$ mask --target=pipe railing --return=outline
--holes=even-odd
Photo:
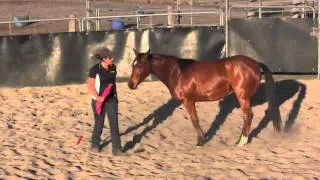
[[[219,11],[221,12],[220,19],[220,24],[223,24],[224,20],[223,17],[223,11],[219,9],[208,8],[190,7],[185,7],[178,10],[179,9],[174,9],[170,10],[170,13],[175,13],[194,12],[211,11]],[[153,8],[155,9],[150,8],[152,9],[123,9],[122,10],[129,11],[133,13],[135,13],[135,15],[154,14],[160,13],[164,13],[168,12],[168,9],[162,8],[163,9],[157,8]],[[118,9],[115,10],[105,9],[96,8],[96,16],[94,17],[99,17],[100,15],[100,12],[114,12],[118,11]],[[188,26],[193,25],[193,20],[194,14],[192,13],[190,16],[190,24],[181,24],[180,22],[179,26]],[[204,26],[207,24],[201,23],[202,26]],[[149,16],[149,19],[152,19],[152,16]],[[103,16],[107,16],[109,15],[105,15]],[[98,13],[99,15],[97,15]]]
[[[257,5],[259,6],[254,5],[256,6],[246,5],[237,5],[230,7],[228,13],[227,17],[228,17],[229,20],[231,17],[231,11],[236,8],[240,9],[241,8],[254,8],[259,9],[259,12],[263,11],[260,9],[264,8],[266,9],[283,8],[293,8],[302,9],[301,12],[304,12],[304,8],[308,8],[312,10],[312,18],[315,19],[316,15],[316,11],[314,7],[310,6],[303,6],[305,5],[301,6],[261,6]],[[273,12],[271,9],[269,12]],[[261,18],[261,17],[262,16],[258,17]]]
[[[9,25],[17,23],[28,23],[41,22],[56,21],[67,21],[74,20],[78,22],[79,32],[80,30],[80,21],[81,23],[80,19],[78,19],[74,17],[70,18],[70,17],[68,18],[58,18],[42,19],[36,19],[22,20],[6,21],[0,21],[0,24],[9,24]]]
[[[194,12],[189,12],[171,13],[166,13],[148,14],[129,15],[122,15],[108,16],[90,17],[85,17],[80,20],[81,22],[81,31],[84,31],[84,24],[86,21],[95,20],[107,19],[120,18],[136,18],[137,20],[137,28],[141,28],[139,26],[139,18],[144,17],[150,17],[161,16],[165,16],[184,15],[192,15],[211,14],[218,14],[220,22],[219,23],[220,26],[223,26],[223,15],[224,17],[222,10],[218,9],[215,9],[217,10]]]

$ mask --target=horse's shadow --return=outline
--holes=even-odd
[[[298,81],[292,80],[284,80],[276,82],[276,93],[278,101],[279,106],[299,92],[298,96],[293,104],[292,108],[287,117],[285,121],[284,131],[286,132],[290,131],[291,128],[295,122],[297,116],[299,112],[301,103],[305,97],[306,93],[306,86]],[[227,116],[231,113],[234,108],[239,108],[239,103],[233,93],[229,95],[219,102],[220,112],[216,115],[215,119],[205,134],[206,142],[210,141],[217,132],[226,119]],[[251,103],[252,107],[266,103],[265,88],[265,83],[262,83],[257,90],[256,94],[251,98]],[[249,143],[255,137],[267,126],[270,121],[265,112],[265,116],[262,119],[257,127],[253,129],[249,135]],[[242,117],[239,117],[239,120],[242,120]]]
[[[147,116],[142,122],[134,126],[128,128],[125,132],[121,133],[121,135],[124,135],[136,130],[137,129],[144,125],[148,124],[151,120],[153,120],[151,125],[146,126],[141,133],[138,134],[133,136],[132,140],[126,143],[123,148],[123,151],[127,151],[130,149],[134,148],[135,145],[140,142],[143,137],[144,136],[153,129],[155,128],[161,123],[169,117],[173,112],[181,103],[175,100],[171,99],[165,104],[160,107],[152,113]]]

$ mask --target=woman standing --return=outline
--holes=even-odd
[[[101,136],[103,128],[106,113],[108,118],[111,136],[112,146],[112,151],[113,155],[121,155],[123,154],[122,150],[118,124],[118,103],[116,85],[116,73],[117,75],[116,67],[113,63],[113,59],[112,54],[110,50],[106,48],[101,48],[96,55],[96,57],[100,62],[91,67],[89,72],[89,76],[87,82],[87,87],[89,92],[92,96],[92,101],[91,103],[95,121],[92,136],[92,150],[100,152],[101,148],[100,144],[101,140]],[[103,93],[106,89],[111,87],[111,90],[107,97],[102,97]],[[100,102],[102,106],[101,113],[97,110],[97,105],[98,107]]]

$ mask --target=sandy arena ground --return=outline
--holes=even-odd
[[[319,118],[320,106],[319,91],[320,85],[319,80],[278,80],[277,85],[277,93],[279,97],[281,114],[286,131],[278,134],[273,131],[272,123],[266,122],[265,113],[267,106],[265,102],[263,87],[258,90],[257,96],[252,99],[254,116],[251,134],[251,142],[242,148],[234,145],[240,134],[242,123],[241,113],[234,98],[230,96],[219,102],[208,102],[198,103],[197,107],[202,127],[206,131],[209,142],[200,148],[196,148],[196,135],[188,116],[183,106],[171,101],[169,93],[165,86],[159,82],[143,82],[136,91],[130,90],[125,82],[118,83],[119,99],[119,119],[122,142],[128,156],[116,157],[111,155],[111,144],[109,144],[109,129],[107,124],[103,134],[105,147],[101,153],[90,152],[90,140],[93,123],[93,117],[89,104],[90,100],[85,84],[47,87],[1,88],[0,93],[0,143],[0,178],[61,179],[71,178],[78,179],[107,179],[111,178],[130,179],[211,179],[318,179],[320,175],[320,133]],[[83,136],[81,143],[77,145],[78,136]]]

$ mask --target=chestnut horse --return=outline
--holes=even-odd
[[[130,89],[136,89],[139,84],[150,74],[154,75],[163,83],[167,86],[173,98],[182,102],[190,116],[198,138],[197,145],[202,146],[207,141],[200,126],[198,117],[195,106],[195,102],[206,101],[215,101],[223,98],[233,92],[236,96],[243,114],[243,123],[242,133],[238,142],[238,146],[242,146],[247,143],[251,124],[253,116],[253,113],[251,109],[250,98],[254,95],[257,88],[260,84],[262,74],[260,68],[262,69],[264,74],[266,87],[266,96],[268,103],[268,116],[273,122],[274,131],[280,132],[282,124],[275,93],[275,85],[272,74],[267,66],[248,57],[240,55],[234,56],[219,60],[197,61],[189,59],[182,59],[177,57],[157,54],[150,54],[150,49],[145,53],[140,53],[133,49],[136,56],[132,65],[132,73],[128,85]]]

